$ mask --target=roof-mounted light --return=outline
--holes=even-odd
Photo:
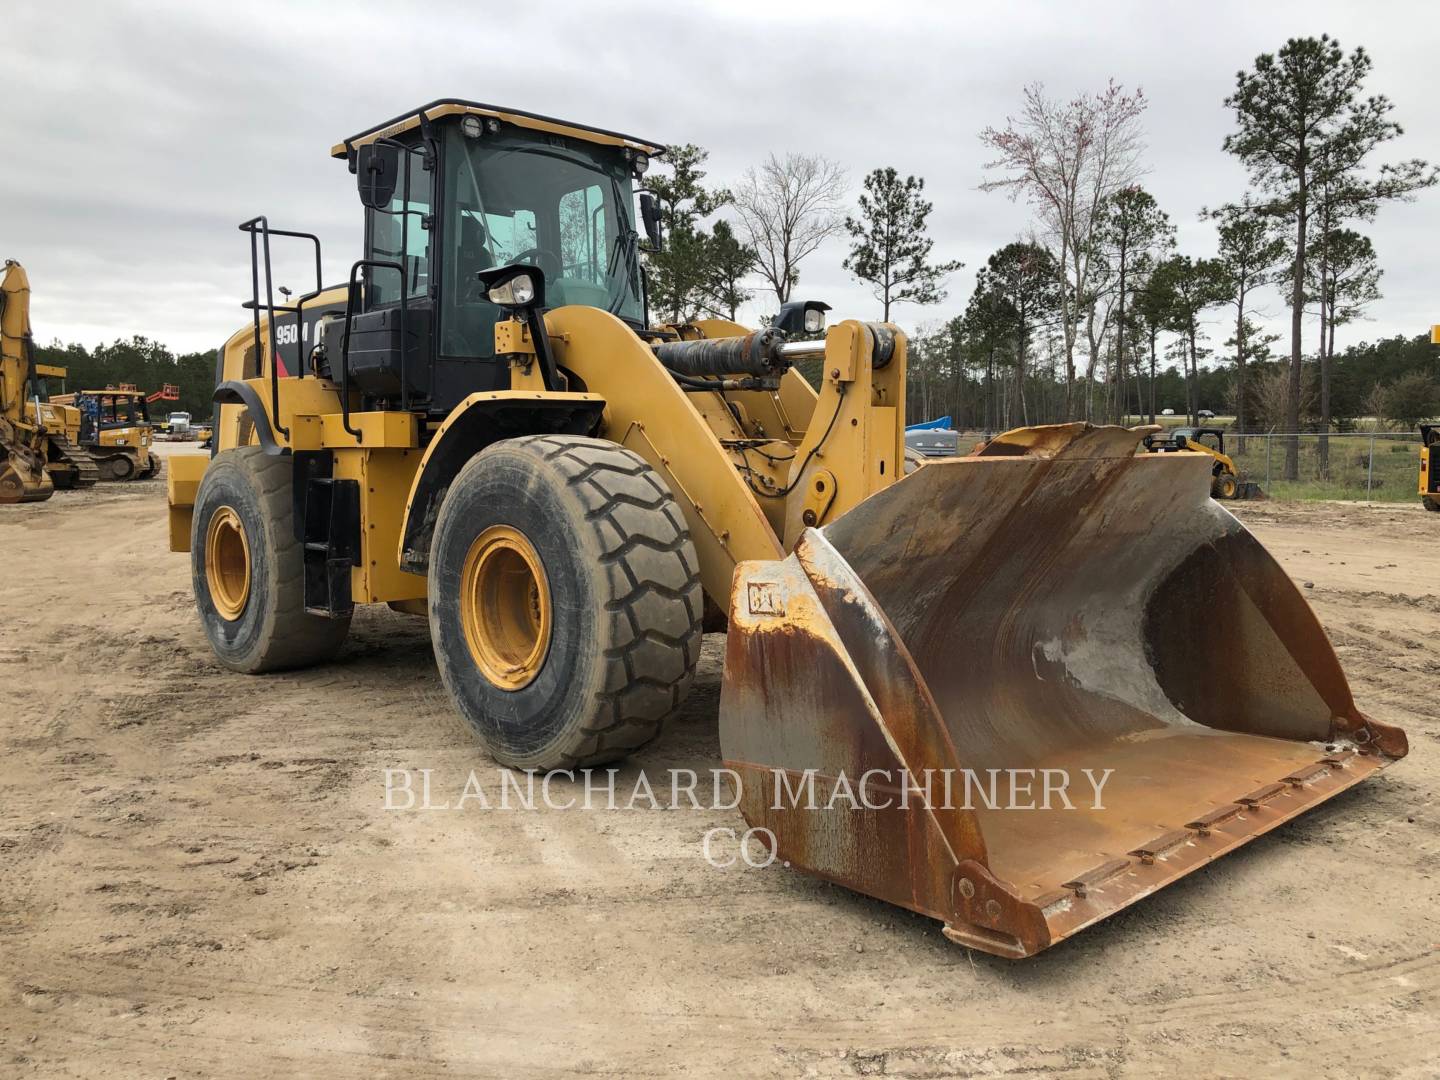
[[[467,138],[478,139],[483,135],[484,129],[482,119],[474,114],[466,114],[461,121],[461,131]]]

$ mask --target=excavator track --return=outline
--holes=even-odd
[[[87,489],[94,486],[101,478],[100,470],[95,460],[86,449],[71,443],[62,436],[51,435],[49,439],[51,450],[50,473],[56,487],[63,490]]]

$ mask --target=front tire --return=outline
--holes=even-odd
[[[456,707],[491,756],[510,767],[540,770],[584,768],[615,761],[651,742],[688,693],[699,656],[703,600],[697,558],[683,516],[663,480],[636,454],[603,440],[565,436],[530,436],[495,443],[469,461],[449,488],[436,523],[429,568],[429,617],[438,668]]]
[[[1212,479],[1212,498],[1227,500],[1235,499],[1238,492],[1238,481],[1235,476],[1225,473],[1219,473]]]
[[[196,496],[191,533],[192,579],[197,608],[211,645],[220,663],[234,671],[253,674],[309,666],[333,658],[348,634],[350,617],[334,619],[307,613],[304,603],[303,548],[293,529],[293,458],[265,454],[261,448],[247,446],[220,453],[206,470]]]
[[[1422,504],[1425,510],[1433,512],[1440,512],[1440,502],[1429,496],[1422,496]]]

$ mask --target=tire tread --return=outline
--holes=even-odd
[[[603,651],[606,662],[620,670],[610,672],[597,696],[596,723],[579,729],[573,744],[558,751],[564,768],[574,769],[606,764],[644,747],[660,735],[666,720],[686,697],[693,681],[701,646],[702,590],[691,536],[672,494],[659,482],[650,466],[635,453],[604,440],[562,436],[535,436],[524,440],[539,446],[544,461],[559,466],[571,491],[583,505],[585,520],[597,523],[601,565],[620,572],[610,577],[616,594],[603,607],[628,624],[626,640]],[[683,605],[685,630],[674,634],[648,624],[636,607],[650,595]],[[658,648],[665,657],[663,672],[653,655]]]

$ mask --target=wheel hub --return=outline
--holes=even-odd
[[[211,600],[220,616],[229,621],[237,620],[243,612],[249,597],[251,578],[251,566],[247,540],[239,516],[232,507],[222,506],[211,517],[207,530],[205,557],[206,580]]]
[[[471,656],[486,679],[499,688],[514,691],[529,685],[542,669],[550,641],[552,616],[550,595],[543,565],[528,538],[509,525],[494,525],[481,532],[472,543],[463,562],[459,603],[462,624]]]

